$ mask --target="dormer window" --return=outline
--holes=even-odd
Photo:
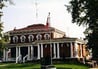
[[[26,38],[23,34],[20,38],[21,40],[21,42],[25,42]]]
[[[16,43],[18,42],[18,36],[14,36],[13,38],[13,42]]]
[[[32,35],[30,35],[28,36],[29,42],[32,42],[34,38],[34,36]]]
[[[41,40],[42,39],[42,35],[40,34],[39,34],[36,36],[37,40]]]
[[[44,37],[46,39],[50,39],[50,35],[49,34],[45,34]]]

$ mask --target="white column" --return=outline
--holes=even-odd
[[[30,46],[28,46],[28,58],[26,59],[30,60]]]
[[[57,58],[60,58],[59,51],[59,43],[57,43]]]
[[[17,46],[16,49],[16,59],[19,55],[18,51],[19,52],[18,47]]]
[[[21,55],[21,51],[19,46],[19,57]]]
[[[31,59],[32,61],[34,56],[32,55],[34,54],[33,50],[33,46],[31,46]]]
[[[70,55],[71,53],[71,58],[73,58],[73,46],[71,41],[70,44],[70,48],[71,52]]]
[[[8,51],[6,51],[6,61],[8,61]]]
[[[75,44],[75,57],[79,57],[78,54],[78,46],[76,42]]]
[[[37,59],[40,59],[40,44],[38,44],[38,55]]]
[[[43,44],[41,44],[41,58],[43,58]]]
[[[56,58],[56,47],[55,42],[53,46],[54,52],[54,58]]]
[[[4,48],[3,53],[3,61],[6,61],[6,50]]]
[[[81,49],[81,57],[83,57],[82,54],[82,44],[80,44],[80,49],[81,47],[80,51]]]

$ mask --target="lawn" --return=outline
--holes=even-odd
[[[28,63],[22,64],[8,63],[1,63],[0,65],[0,69],[40,69],[40,64]],[[88,69],[88,67],[84,65],[76,64],[53,64],[55,65],[57,69]]]

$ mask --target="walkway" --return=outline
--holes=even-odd
[[[89,68],[92,69],[98,69],[98,68]]]

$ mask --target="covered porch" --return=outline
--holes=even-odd
[[[13,61],[22,60],[23,63],[25,60],[31,61],[32,60],[38,60],[42,58],[47,56],[51,56],[53,60],[54,59],[60,59],[65,58],[63,59],[70,58],[84,58],[85,56],[85,52],[86,54],[85,49],[85,45],[80,41],[78,41],[70,39],[53,39],[50,41],[51,40],[46,40],[36,41],[33,43],[29,44],[23,43],[25,44],[16,44],[18,45],[14,44],[10,44],[9,47],[8,45],[6,49],[4,49],[3,56],[3,61]]]

